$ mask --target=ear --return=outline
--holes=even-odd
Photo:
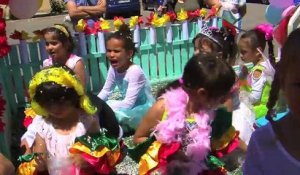
[[[208,95],[207,91],[203,88],[199,88],[199,90],[198,88],[196,92],[199,96],[200,95],[203,97],[207,97]]]
[[[132,58],[134,51],[132,50],[128,50],[127,53],[130,58]]]
[[[263,52],[262,48],[261,47],[257,47],[259,48],[256,48],[256,55],[258,56],[262,56]]]

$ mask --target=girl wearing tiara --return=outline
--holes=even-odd
[[[120,27],[120,30],[114,33],[109,36],[106,42],[106,54],[108,59],[110,63],[110,67],[108,71],[108,75],[105,83],[103,87],[98,95],[99,98],[107,102],[110,107],[114,110],[119,121],[125,132],[136,128],[140,121],[142,117],[152,105],[155,100],[151,94],[150,86],[141,67],[132,63],[132,58],[134,55],[136,50],[134,44],[132,40],[132,36],[131,32],[126,24],[125,24]],[[116,86],[121,93],[122,97],[118,100],[109,100],[109,96],[110,97]]]

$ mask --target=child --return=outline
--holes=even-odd
[[[205,4],[210,7],[214,7],[217,9],[222,11],[221,13],[221,17],[232,24],[233,24],[237,27],[241,28],[241,23],[240,21],[246,13],[246,0],[204,0]]]
[[[106,174],[112,169],[113,161],[115,164],[119,156],[118,143],[117,139],[119,130],[117,122],[112,118],[108,120],[103,116],[97,117],[97,108],[91,102],[85,92],[81,83],[67,67],[52,67],[42,70],[34,75],[29,85],[29,91],[32,107],[35,112],[43,117],[39,125],[33,148],[33,153],[30,161],[35,161],[31,165],[36,167],[36,171],[40,172],[49,171],[49,174],[74,174],[82,169],[87,174],[96,172]],[[18,174],[25,174],[28,163],[27,161],[19,167]],[[110,164],[104,160],[111,158]],[[101,150],[104,154],[98,154]],[[101,121],[99,126],[98,118]],[[110,126],[104,128],[102,126]],[[29,157],[27,154],[25,157]]]
[[[276,67],[276,71],[272,87],[268,104],[268,117],[270,123],[256,130],[252,135],[248,149],[246,160],[243,169],[245,175],[259,175],[266,174],[279,175],[283,174],[294,175],[298,175],[300,168],[300,149],[299,151],[300,143],[299,139],[300,133],[300,121],[299,119],[300,115],[299,108],[300,98],[299,85],[300,79],[299,78],[300,57],[298,44],[300,39],[300,29],[298,28],[290,34],[281,51],[281,58]],[[274,121],[272,118],[274,115],[274,107],[281,89],[283,91],[289,107],[289,113],[284,117],[278,121]]]
[[[1,152],[0,155],[0,174],[3,175],[11,175],[15,174],[15,168],[11,161],[6,158]]]
[[[195,54],[200,53],[198,52],[205,53],[216,53],[222,56],[222,59],[229,63],[232,67],[235,63],[238,49],[235,43],[235,37],[236,33],[234,28],[227,27],[223,27],[220,29],[208,28],[207,25],[203,25],[203,27],[200,33],[193,40],[195,48]],[[232,125],[240,132],[239,136],[242,141],[247,145],[250,139],[251,135],[254,130],[253,125],[255,121],[255,117],[253,112],[250,107],[243,102],[240,101],[239,96],[239,81],[237,80],[231,91],[231,98],[227,100],[225,104],[229,112],[232,112]]]
[[[43,61],[43,68],[51,66],[55,64],[61,65],[65,65],[74,71],[76,75],[79,79],[82,84],[85,85],[85,71],[83,62],[82,58],[72,54],[73,48],[74,50],[74,45],[72,37],[67,27],[61,24],[56,24],[55,26],[49,27],[44,30],[44,38],[46,42],[46,49],[50,57]],[[30,149],[32,145],[35,138],[36,128],[38,127],[41,117],[36,116],[38,117],[34,117],[33,121],[28,128],[27,132],[22,136],[21,141],[21,147],[25,145],[26,153],[30,153]]]
[[[235,76],[234,72],[229,65],[214,55],[209,54],[205,55],[200,54],[192,57],[185,66],[182,78],[173,82],[167,86],[165,93],[161,97],[151,108],[145,116],[137,129],[133,139],[136,144],[146,145],[150,141],[151,145],[146,149],[146,153],[142,155],[139,161],[139,174],[144,174],[157,171],[165,173],[166,170],[171,171],[172,167],[166,167],[169,165],[181,165],[183,162],[189,171],[186,174],[194,175],[203,172],[206,166],[205,161],[211,148],[210,143],[211,127],[210,125],[214,118],[214,110],[219,104],[223,103],[235,80]],[[174,161],[179,161],[179,163],[171,163]],[[155,164],[150,163],[155,160]],[[224,128],[218,128],[221,130]]]
[[[82,82],[84,86],[86,82],[86,77],[85,73],[84,64],[82,58],[77,56],[77,55],[72,54],[73,51],[75,46],[70,32],[69,31],[67,27],[61,24],[55,24],[54,26],[46,28],[44,31],[44,38],[46,42],[46,49],[49,55],[49,58],[45,59],[43,62],[43,67],[47,67],[51,66],[55,63],[57,63],[61,65],[65,65],[72,69],[79,78],[81,82]]]
[[[272,65],[276,64],[273,52],[272,35],[273,31],[271,25],[263,24],[258,26],[254,29],[248,31],[242,34],[238,44],[240,52],[241,60],[247,63],[253,63],[254,67],[252,69],[249,74],[246,68],[244,68],[239,78],[243,79],[247,78],[247,84],[246,89],[251,93],[247,97],[248,100],[244,100],[247,101],[254,106],[254,110],[256,115],[256,119],[260,118],[266,115],[267,111],[266,102],[267,104],[271,83],[273,79],[275,70]],[[263,53],[266,47],[266,43],[268,43],[269,53],[269,60]]]
[[[111,65],[108,71],[108,75],[105,83],[98,96],[101,100],[107,101],[108,105],[115,111],[116,115],[124,130],[135,129],[143,116],[151,106],[155,99],[152,97],[149,83],[146,78],[144,73],[140,66],[133,64],[131,59],[134,55],[135,51],[135,47],[132,39],[132,35],[127,25],[125,24],[120,27],[120,30],[110,35],[106,41],[107,57]],[[122,96],[120,100],[108,100],[114,90],[115,86],[117,86]]]

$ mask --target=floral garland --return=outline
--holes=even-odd
[[[186,107],[189,99],[187,93],[181,88],[177,88],[166,92],[163,97],[166,101],[166,107],[168,114],[168,118],[160,122],[155,128],[153,133],[158,141],[168,144],[172,142],[181,142],[181,138],[176,137],[184,130],[186,117]],[[187,145],[186,155],[190,157],[190,158],[197,163],[191,168],[197,172],[201,172],[207,168],[204,161],[210,149],[210,138],[211,128],[210,123],[214,118],[213,111],[208,111],[202,110],[198,113],[192,114],[196,121],[197,126],[188,133],[189,137],[193,138],[193,142]]]
[[[2,119],[4,115],[2,114],[4,114],[5,106],[6,103],[2,95],[1,96],[2,92],[1,93],[2,90],[0,86],[0,133],[4,131],[4,127],[5,125],[3,121],[2,120]]]
[[[5,19],[1,16],[3,16],[3,10],[4,9],[0,8],[0,49],[1,47],[0,52],[0,58],[5,56],[9,53],[10,49],[10,46],[8,44],[6,34],[6,29],[5,31],[6,24]]]

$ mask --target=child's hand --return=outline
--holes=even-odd
[[[84,159],[80,154],[74,154],[70,155],[70,158],[73,164],[77,167],[81,169],[87,168],[89,167],[89,163],[86,161]]]
[[[249,73],[248,68],[244,65],[241,66],[241,71],[239,77],[241,79],[246,79]]]
[[[23,149],[24,149],[24,153],[22,154],[28,154],[32,153],[32,152],[26,140],[24,139],[22,140],[21,141],[20,147]]]

